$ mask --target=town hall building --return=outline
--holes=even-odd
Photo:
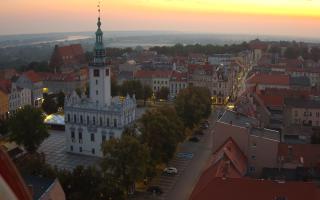
[[[130,125],[135,121],[136,103],[135,97],[128,96],[122,100],[118,97],[111,97],[111,79],[110,66],[107,65],[106,60],[106,51],[103,42],[103,33],[101,29],[101,22],[99,16],[97,25],[96,38],[94,50],[94,58],[89,64],[89,98],[84,95],[80,96],[74,91],[67,99],[65,103],[65,127],[67,150],[69,152],[102,157],[103,155],[101,148],[102,143],[108,139],[121,137],[123,131],[125,127]]]

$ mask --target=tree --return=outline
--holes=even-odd
[[[6,119],[0,119],[0,135],[7,135],[8,133],[8,120]]]
[[[118,96],[119,92],[119,87],[117,83],[117,80],[113,77],[111,77],[111,96]]]
[[[144,96],[143,94],[144,105],[146,105],[146,103],[147,99],[151,98],[153,93],[153,91],[151,87],[147,85],[146,84],[143,88],[143,92]]]
[[[167,100],[169,95],[169,89],[166,87],[161,87],[161,88],[156,94],[156,98],[158,99],[162,99]]]
[[[46,113],[50,115],[51,114],[56,113],[58,111],[58,107],[57,104],[53,98],[53,97],[47,94],[44,94],[44,100],[42,104],[42,108]]]
[[[176,113],[174,108],[166,106],[167,107],[163,107],[147,111],[141,118],[142,130],[142,138],[143,143],[147,144],[150,150],[152,160],[152,164],[156,165],[163,162],[168,162],[173,156],[176,149],[178,143],[184,139],[184,128],[182,123]]]
[[[66,194],[66,199],[74,200],[78,200],[87,199],[93,200],[115,199],[123,199],[123,192],[119,190],[117,186],[117,181],[113,177],[105,175],[99,170],[94,167],[89,167],[85,168],[82,166],[77,166],[72,172],[64,170],[58,171],[57,175]]]
[[[9,120],[9,128],[10,132],[9,137],[10,140],[15,142],[19,145],[23,145],[26,150],[31,154],[35,153],[38,148],[43,141],[45,139],[49,136],[46,125],[44,123],[44,116],[41,110],[30,106],[26,106],[17,111]]]
[[[102,145],[102,148],[104,156],[101,167],[104,173],[107,174],[111,173],[115,177],[117,177],[120,185],[126,192],[127,196],[130,188],[136,181],[141,180],[145,177],[147,167],[147,163],[149,159],[149,153],[148,149],[146,145],[141,144],[137,138],[129,135],[124,135],[119,139],[111,139],[106,142]]]
[[[61,91],[60,91],[57,96],[57,106],[60,107],[64,108],[65,96],[65,94]]]
[[[175,107],[178,115],[182,120],[185,126],[191,128],[193,128],[195,124],[199,123],[201,119],[209,117],[211,113],[211,97],[210,92],[208,89],[200,87],[190,87],[180,91],[175,101]]]
[[[131,97],[134,93],[137,99],[143,99],[144,97],[143,87],[140,81],[138,80],[127,80],[129,81],[124,81],[121,87],[120,92],[122,96],[126,96],[128,93]]]

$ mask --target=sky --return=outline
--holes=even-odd
[[[103,30],[118,31],[137,31],[145,30],[156,31],[175,31],[199,33],[218,33],[239,34],[266,35],[281,35],[320,38],[320,0],[101,0],[101,5],[102,11],[101,15],[103,26]],[[63,32],[93,31],[96,29],[97,11],[97,4],[98,0],[0,0],[0,35],[13,34]]]

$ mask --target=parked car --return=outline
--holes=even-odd
[[[160,195],[164,192],[163,191],[159,186],[150,186],[149,188],[148,186],[147,192],[154,194]]]
[[[199,138],[194,136],[195,137],[192,137],[188,140],[191,142],[199,142],[201,140]]]
[[[178,170],[174,167],[168,167],[164,169],[163,172],[168,175],[174,175],[178,173]]]

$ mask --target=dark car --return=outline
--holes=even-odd
[[[198,137],[192,137],[188,140],[191,142],[199,142],[200,141]]]
[[[147,192],[155,194],[160,195],[163,193],[162,189],[158,186],[150,186],[147,190]]]

